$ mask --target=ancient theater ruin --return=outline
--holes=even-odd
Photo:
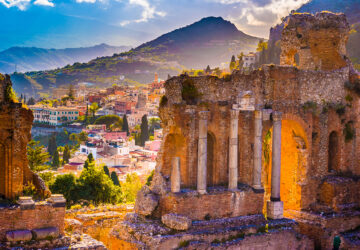
[[[165,85],[166,93],[161,102],[159,110],[164,130],[164,139],[151,186],[143,188],[136,201],[135,214],[130,214],[112,233],[124,242],[145,248],[168,249],[183,247],[190,249],[260,248],[275,249],[332,249],[334,241],[341,240],[342,247],[349,248],[354,246],[349,233],[360,225],[360,183],[359,179],[360,171],[360,100],[359,96],[360,78],[347,58],[345,49],[349,28],[345,15],[323,12],[315,14],[293,14],[286,18],[281,43],[281,65],[265,65],[251,72],[234,71],[230,77],[220,79],[214,76],[191,77],[183,75],[169,79]]]

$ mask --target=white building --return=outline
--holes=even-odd
[[[35,106],[30,106],[30,108],[33,112],[34,118],[34,123],[39,123],[46,124],[54,126],[58,126],[68,122],[71,122],[77,120],[79,116],[79,111],[75,108],[62,107],[52,108],[54,107],[39,106],[33,105]]]
[[[243,59],[244,62],[243,67],[248,68],[252,65],[254,65],[255,64],[257,60],[256,58],[257,58],[255,53],[249,53],[249,54],[244,56]]]

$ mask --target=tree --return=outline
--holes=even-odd
[[[32,97],[30,97],[27,103],[27,105],[35,105],[35,99]]]
[[[119,201],[121,192],[120,188],[114,185],[111,179],[105,174],[103,170],[96,167],[94,163],[90,163],[88,168],[83,170],[77,182],[77,198],[84,199],[92,201],[96,204],[103,203],[115,203]]]
[[[71,156],[70,150],[68,145],[65,145],[63,155],[63,162],[65,163],[69,163],[69,158],[70,160]]]
[[[123,119],[122,131],[127,132],[127,136],[129,136],[130,132],[129,134],[129,127],[128,123],[127,116],[128,115],[124,114]]]
[[[44,146],[38,146],[40,142],[32,140],[28,143],[27,150],[27,158],[29,163],[30,169],[36,172],[36,171],[40,171],[45,169],[49,167],[46,166],[44,168],[44,164],[48,161],[50,156],[49,155],[45,150]]]
[[[95,116],[95,114],[100,108],[98,104],[98,103],[95,102],[91,104],[90,107],[90,112],[92,112],[94,118]]]
[[[111,174],[111,179],[114,185],[119,186],[120,186],[120,185],[117,174],[115,174],[117,173],[113,171]]]
[[[88,163],[93,163],[94,162],[94,158],[91,152],[88,156],[88,159],[86,159],[90,162]]]
[[[79,133],[78,136],[79,141],[84,142],[88,140],[88,134],[84,131],[83,131]]]
[[[54,154],[57,149],[56,138],[55,134],[54,136],[53,134],[49,139],[48,144],[48,148],[47,148],[50,155],[53,157]]]
[[[149,122],[150,127],[149,130],[150,134],[154,135],[152,134],[154,134],[154,130],[157,129],[161,128],[160,122],[162,121],[158,118],[151,118]]]
[[[262,40],[261,38],[258,43],[258,45],[256,50],[259,52],[266,50],[267,50],[268,46],[268,42],[264,42],[263,38]]]
[[[69,140],[73,142],[74,144],[78,143],[79,139],[77,134],[73,133],[69,135]]]
[[[211,70],[209,65],[208,65],[205,70],[206,73],[209,74],[211,73]]]
[[[94,124],[105,124],[108,129],[111,127],[114,128],[122,128],[123,122],[121,118],[119,116],[115,115],[105,115],[100,117],[95,120]],[[111,126],[114,125],[116,126]]]
[[[145,141],[149,140],[149,131],[148,124],[147,115],[145,115],[142,117],[141,130],[140,141],[140,145],[143,146],[145,145]]]
[[[121,183],[121,188],[122,198],[124,202],[134,202],[136,198],[136,196],[139,190],[141,189],[142,185],[141,181],[139,177],[136,173],[131,173],[126,176],[126,181]]]
[[[74,86],[71,84],[69,84],[68,91],[68,97],[72,100],[76,99],[75,98],[74,91]]]
[[[59,168],[60,164],[59,154],[57,148],[54,153],[53,158],[52,164],[51,166],[55,169]]]
[[[103,169],[106,175],[110,177],[110,173],[108,167],[105,165],[104,167],[103,165]]]
[[[236,60],[234,54],[231,59],[230,66],[229,64],[230,71],[233,71],[236,67]]]
[[[50,190],[52,193],[63,194],[68,204],[70,204],[74,199],[75,194],[76,196],[76,190],[75,192],[76,186],[76,178],[74,174],[65,174],[63,175],[58,175],[53,183],[49,185]]]

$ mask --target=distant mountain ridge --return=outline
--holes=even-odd
[[[221,17],[206,17],[192,24],[175,30],[165,34],[149,42],[143,44],[133,50],[134,54],[141,54],[145,55],[155,53],[162,55],[169,60],[175,60],[189,68],[203,68],[208,65],[219,66],[221,62],[227,62],[233,54],[238,54],[242,51],[243,52],[255,51],[259,38],[248,35],[237,29],[235,25],[229,21],[225,20]]]
[[[163,35],[134,49],[121,53],[94,59],[86,63],[76,63],[59,69],[35,72],[29,72],[24,74],[16,73],[10,75],[17,93],[26,93],[30,95],[35,95],[40,92],[47,93],[53,88],[57,88],[69,84],[76,84],[80,82],[91,82],[103,86],[114,83],[124,83],[119,80],[119,75],[124,76],[131,83],[148,83],[152,81],[156,71],[162,79],[166,79],[169,74],[173,76],[179,74],[184,68],[191,68],[204,69],[208,64],[212,67],[218,67],[221,63],[230,61],[232,55],[236,55],[242,52],[246,53],[250,51],[255,51],[260,38],[252,37],[238,30],[234,24],[219,17],[208,17],[187,26],[173,31]]]
[[[0,52],[0,72],[5,73],[20,72],[47,70],[54,69],[78,62],[86,62],[97,57],[108,56],[129,50],[130,46],[112,46],[105,44],[100,44],[90,47],[71,48],[61,49],[47,49],[32,47],[12,47],[4,51]]]

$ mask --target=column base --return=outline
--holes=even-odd
[[[197,190],[198,193],[202,195],[205,194],[207,194],[207,191],[205,190]]]
[[[260,186],[256,187],[258,186],[253,186],[252,188],[255,194],[256,193],[264,193],[265,191],[263,187]]]
[[[282,219],[283,217],[283,202],[281,201],[268,201],[267,204],[267,217],[271,219]]]

